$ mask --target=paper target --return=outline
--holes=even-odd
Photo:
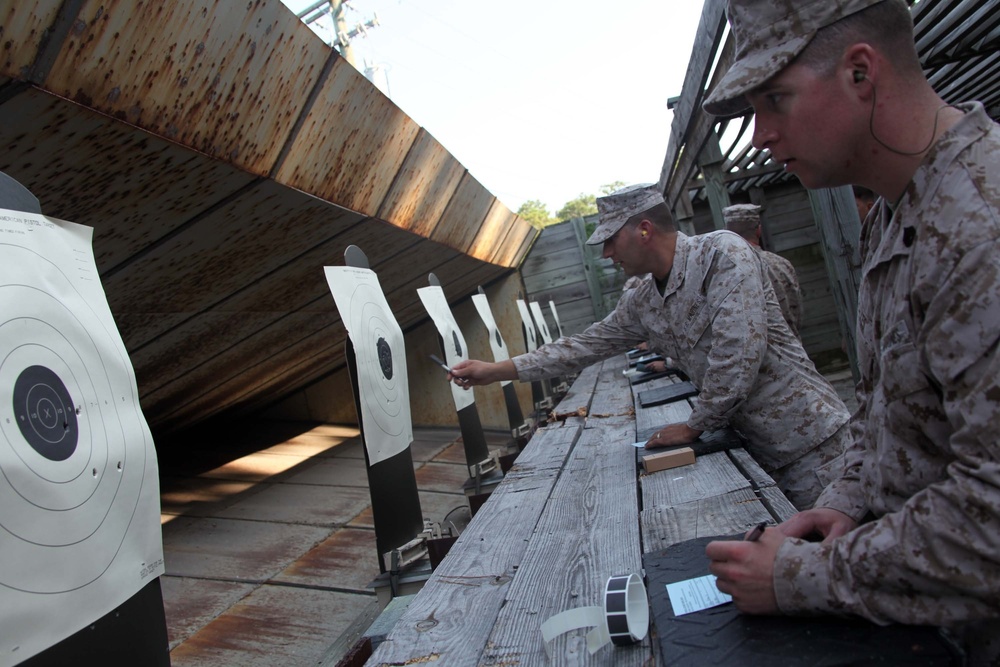
[[[371,270],[352,267],[325,267],[326,278],[353,345],[357,362],[359,399],[362,409],[361,416],[369,462],[373,465],[405,450],[413,440],[404,342],[401,330],[389,307],[375,273]]]
[[[553,339],[550,334],[539,303],[537,302],[531,302],[529,306],[541,336],[542,340],[545,344],[551,343]]]
[[[559,338],[563,335],[562,331],[562,327],[554,301],[550,300],[549,303],[550,309],[557,328],[556,334]]]
[[[504,361],[510,359],[509,351],[497,325],[486,295],[480,293],[472,295],[472,300],[482,320],[490,333],[490,344],[493,355],[494,361]],[[501,381],[501,386],[512,383],[509,380]]]
[[[537,349],[539,345],[536,336],[535,327],[530,313],[526,304],[523,299],[518,299],[517,304],[518,308],[526,334],[527,351],[531,352]]]
[[[138,404],[134,374],[107,304],[93,258],[89,228],[29,214],[0,210],[0,554],[0,625],[8,636],[0,640],[0,664],[5,664],[6,651],[16,636],[18,662],[68,636],[127,600],[163,568],[159,518],[159,492],[152,438]],[[45,616],[45,625],[23,620]]]
[[[432,319],[444,343],[446,362],[449,367],[468,359],[466,342],[453,316],[442,288],[438,286],[428,286],[417,290],[418,295],[425,308]],[[473,389],[463,389],[453,383],[449,383],[457,411],[473,404],[475,399]]]

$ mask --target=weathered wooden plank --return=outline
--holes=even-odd
[[[670,507],[688,502],[734,491],[740,489],[751,489],[750,483],[728,457],[724,451],[697,457],[695,464],[639,476],[643,500],[643,507],[647,509]]]
[[[384,665],[429,662],[445,665],[475,665],[487,649],[486,642],[513,580],[520,576],[525,552],[557,479],[557,472],[568,452],[572,450],[582,428],[539,430],[455,544],[385,640],[376,650],[367,664]]]
[[[586,653],[584,632],[569,633],[552,641],[552,660],[546,656],[540,635],[541,622],[554,614],[576,607],[601,604],[604,585],[610,575],[641,572],[635,469],[630,449],[609,447],[607,443],[627,438],[628,426],[590,428],[584,431],[553,491],[510,587],[480,664],[485,665],[645,665],[652,655],[648,637],[640,647],[624,650],[608,646],[592,656]]]
[[[777,521],[781,522],[786,520],[798,512],[798,511],[777,487],[773,486],[762,489],[759,493],[764,503],[770,510]]]
[[[588,428],[597,420],[607,417],[627,415],[631,416],[635,413],[628,380],[622,373],[626,366],[624,355],[617,355],[602,362],[602,367],[598,380],[588,422]]]
[[[774,519],[763,502],[749,489],[740,489],[667,507],[645,508],[639,517],[642,528],[644,553],[660,550],[680,542],[700,537],[733,534],[750,528],[761,521]]]
[[[777,486],[775,482],[760,466],[757,462],[747,450],[742,448],[729,450],[729,456],[737,467],[754,486],[754,487],[760,489]]]
[[[556,414],[573,412],[583,407],[589,412],[596,385],[601,364],[596,364],[582,370],[571,385],[568,391],[554,410]]]

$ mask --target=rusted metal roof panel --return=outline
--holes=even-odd
[[[494,199],[493,203],[474,240],[467,253],[475,257],[488,261],[492,259],[501,244],[510,230],[516,216],[499,200]]]
[[[99,269],[104,273],[126,261],[196,218],[204,209],[256,180],[254,176],[218,161],[209,160],[178,145],[36,89],[28,89],[0,105],[0,136],[4,141],[4,152],[0,154],[0,169],[26,183],[42,199],[44,213],[94,227],[99,244],[95,247]]]
[[[468,250],[480,226],[486,218],[494,201],[495,197],[467,171],[463,176],[456,191],[444,212],[437,226],[431,231],[430,239],[464,252]]]
[[[124,0],[84,2],[44,84],[48,90],[261,176],[269,173],[330,56],[329,49],[277,1],[253,0],[239,4],[213,0],[174,0],[167,2]]]
[[[465,172],[465,168],[429,133],[421,129],[377,215],[380,218],[425,237],[430,237],[450,199],[455,192]]]
[[[511,271],[537,232],[504,207],[439,144],[275,0],[179,0],[169,3],[79,0],[0,1],[0,31],[4,39],[0,71],[0,168],[38,196],[45,214],[93,226],[95,255],[108,299],[136,371],[143,410],[156,431],[177,429],[220,414],[231,416],[269,405],[343,367],[345,334],[321,267],[342,264],[344,248],[353,243],[365,250],[404,331],[428,319],[414,291],[435,270],[455,301]]]
[[[7,0],[0,3],[0,19],[4,30],[0,37],[3,41],[1,72],[7,76],[28,79],[37,56],[46,37],[46,32],[55,21],[60,3],[56,0],[50,0],[43,2],[15,2]]]
[[[310,193],[348,209],[372,216],[376,215],[420,128],[344,59],[337,58],[329,75],[323,83],[302,125],[275,176],[278,182]]]

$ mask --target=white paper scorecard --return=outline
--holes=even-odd
[[[517,299],[517,305],[526,333],[526,345],[528,353],[538,349],[539,344],[534,324],[528,307],[523,299]]]
[[[465,340],[454,318],[442,288],[438,286],[427,286],[417,290],[418,295],[425,308],[432,319],[442,339],[446,364],[450,367],[469,358]],[[456,409],[459,410],[473,404],[475,399],[472,389],[464,389],[453,382],[449,382]]]
[[[355,351],[357,367],[359,399],[365,444],[371,466],[405,450],[413,440],[404,342],[402,332],[389,307],[375,273],[370,269],[343,267],[324,267],[327,281]]]
[[[126,601],[164,571],[156,456],[149,428],[141,411],[133,368],[112,316],[94,260],[91,228],[39,215],[0,209],[0,666],[18,664],[89,625]]]
[[[537,302],[532,302],[528,305],[534,318],[542,338],[542,341],[546,344],[551,343],[553,339],[548,328],[539,303]]]
[[[487,298],[485,294],[473,294],[472,300],[477,310],[489,333],[489,339],[490,345],[493,355],[494,361],[498,362],[510,359],[509,351],[496,323]],[[499,384],[504,385],[511,384],[511,380],[504,380]]]

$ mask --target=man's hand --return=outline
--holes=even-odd
[[[717,587],[721,592],[731,595],[736,606],[741,612],[753,614],[779,614],[773,586],[773,568],[777,552],[786,536],[777,528],[768,528],[757,541],[713,541],[706,546],[706,555],[710,560],[709,571],[717,577]]]
[[[475,360],[465,360],[454,365],[449,376],[458,386],[467,389],[472,386],[487,385],[497,381],[518,379],[516,368],[510,360],[494,363]]]
[[[663,427],[650,438],[645,445],[645,449],[650,449],[687,444],[693,442],[699,438],[702,432],[691,428],[684,423],[675,423]]]
[[[817,535],[822,537],[824,542],[828,542],[833,539],[849,532],[858,526],[857,522],[842,512],[829,508],[820,507],[797,513],[776,528],[786,536],[809,539],[811,537]]]

